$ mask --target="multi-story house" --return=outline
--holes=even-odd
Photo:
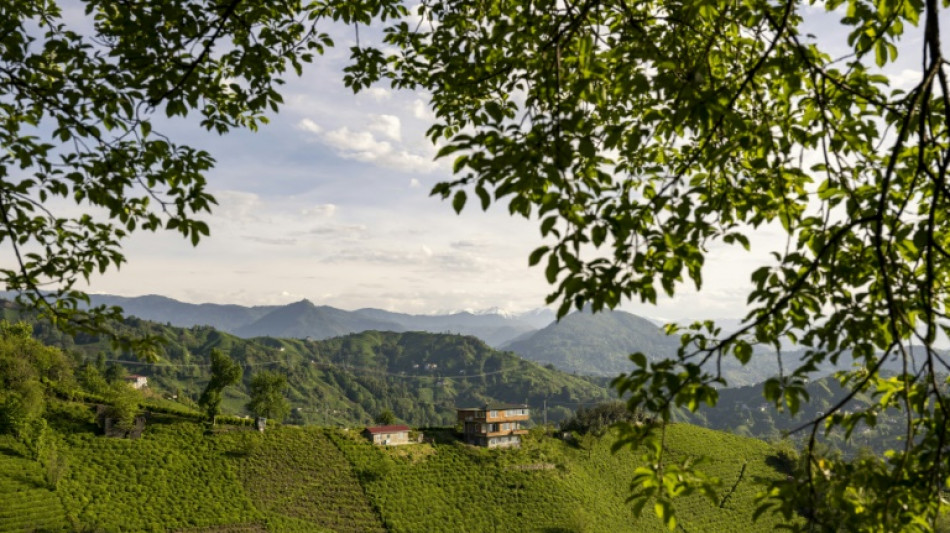
[[[462,426],[463,438],[466,443],[479,446],[490,447],[498,447],[519,446],[521,442],[521,435],[527,434],[527,429],[522,428],[522,423],[528,421],[530,417],[528,406],[524,404],[488,404],[482,407],[468,408],[458,408],[458,421]]]

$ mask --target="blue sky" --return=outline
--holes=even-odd
[[[451,177],[447,162],[433,162],[435,151],[423,135],[430,122],[428,95],[377,87],[355,96],[340,80],[354,33],[347,27],[333,32],[337,46],[315,61],[299,79],[289,79],[283,91],[285,106],[257,133],[242,131],[220,136],[205,132],[190,120],[169,124],[163,130],[178,140],[210,151],[219,163],[209,176],[210,188],[220,203],[208,220],[213,235],[195,248],[174,234],[138,234],[126,244],[127,265],[92,281],[90,291],[131,296],[154,293],[186,301],[250,305],[287,303],[302,299],[346,309],[373,307],[412,313],[431,313],[459,309],[523,311],[542,306],[549,289],[540,268],[527,268],[527,255],[542,242],[535,222],[509,217],[503,205],[483,213],[473,204],[458,217],[447,203],[428,195],[434,183]],[[734,247],[711,247],[701,295],[687,289],[653,308],[630,302],[623,309],[659,319],[738,318],[743,314],[751,271],[767,259],[768,250],[785,244],[782,234],[766,229],[753,237],[753,253]],[[829,15],[822,15],[810,26],[825,39],[843,39],[846,33]],[[891,71],[912,81],[919,73],[905,59]]]

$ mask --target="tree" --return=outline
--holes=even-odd
[[[297,72],[333,42],[316,26],[330,19],[351,23],[368,21],[371,14],[384,18],[403,15],[405,8],[373,1],[320,0],[313,2],[246,0],[176,0],[169,2],[128,2],[113,0],[86,0],[65,14],[57,2],[6,2],[0,27],[4,45],[0,51],[0,140],[0,242],[12,249],[12,261],[0,271],[0,280],[9,290],[22,291],[21,303],[38,308],[62,327],[111,332],[107,319],[120,317],[119,308],[98,308],[89,313],[79,310],[89,300],[76,283],[123,264],[122,242],[134,231],[174,231],[196,244],[210,232],[202,217],[216,202],[207,191],[205,175],[215,162],[206,151],[180,144],[152,128],[164,119],[198,114],[203,128],[221,134],[236,128],[256,129],[283,101],[276,89],[288,71]]]
[[[582,407],[569,419],[563,422],[561,426],[562,430],[580,433],[584,435],[589,434],[596,436],[603,436],[610,427],[622,422],[634,422],[636,417],[622,401],[601,402],[590,408]]]
[[[214,424],[219,413],[222,400],[222,393],[225,388],[238,382],[243,374],[242,367],[233,361],[222,352],[213,348],[210,353],[211,369],[211,378],[200,396],[198,404],[206,413],[210,422]]]
[[[25,441],[29,440],[40,431],[40,426],[45,427],[45,421],[41,418],[45,409],[47,388],[51,386],[59,387],[72,379],[69,362],[60,350],[46,346],[32,338],[32,327],[25,322],[12,323],[2,320],[0,324],[0,431],[9,431]]]
[[[791,344],[805,353],[763,384],[763,396],[777,407],[794,413],[807,398],[803,384],[823,361],[855,365],[837,375],[850,394],[804,426],[807,468],[802,477],[772,484],[763,505],[791,517],[797,508],[816,509],[803,528],[874,530],[927,530],[934,526],[950,471],[947,382],[950,361],[934,348],[938,333],[948,331],[950,294],[950,83],[940,38],[944,5],[932,0],[824,0],[825,13],[797,0],[584,0],[498,1],[429,0],[419,8],[420,24],[399,21],[384,28],[386,48],[356,47],[345,79],[356,91],[381,80],[430,94],[435,121],[428,133],[442,157],[453,157],[455,178],[432,189],[460,212],[473,194],[483,209],[505,201],[511,214],[538,220],[545,243],[529,255],[529,265],[543,265],[560,316],[589,304],[596,311],[613,308],[630,298],[654,304],[661,292],[673,298],[688,282],[701,291],[705,262],[712,247],[751,248],[757,228],[784,231],[786,242],[750,276],[749,311],[737,332],[725,333],[711,321],[667,329],[683,341],[676,357],[659,361],[632,353],[632,369],[613,382],[630,407],[651,416],[655,422],[629,427],[626,442],[654,451],[635,479],[640,507],[651,497],[669,528],[677,523],[671,502],[677,493],[712,490],[711,482],[687,464],[674,464],[663,454],[662,435],[673,409],[715,404],[718,386],[727,386],[719,362],[733,357],[745,365],[759,346],[777,354]],[[813,454],[823,433],[875,426],[878,415],[892,408],[904,412],[906,433],[902,448],[859,464]],[[909,86],[891,88],[888,73],[905,55],[920,72]],[[859,392],[877,398],[867,409],[846,413],[841,406]],[[895,376],[880,373],[887,360],[903,368]],[[848,36],[842,43],[828,41],[834,33]],[[806,34],[821,28],[824,40]]]
[[[385,409],[377,415],[374,419],[375,423],[383,426],[392,425],[396,422],[396,418],[393,412],[389,409]]]
[[[290,406],[283,394],[287,384],[285,376],[276,372],[260,371],[253,376],[250,387],[250,401],[246,406],[255,416],[268,418],[279,422],[285,419],[290,411]]]

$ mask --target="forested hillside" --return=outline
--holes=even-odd
[[[777,440],[810,421],[830,411],[832,407],[845,400],[848,393],[835,378],[830,376],[808,383],[805,387],[809,399],[794,416],[787,409],[780,411],[763,400],[760,386],[749,386],[720,390],[716,406],[706,407],[695,413],[682,410],[678,412],[680,420],[710,428],[763,439]],[[868,450],[876,454],[883,454],[886,450],[899,448],[906,431],[905,423],[894,408],[878,412],[873,427],[862,425],[846,439],[843,431],[839,430],[820,435],[820,443],[849,456],[855,456],[863,450]],[[875,403],[874,398],[864,392],[859,392],[843,405],[843,412],[856,412],[867,408]],[[807,430],[791,435],[791,439],[798,441],[809,437]]]
[[[245,415],[248,387],[255,371],[272,370],[288,376],[287,397],[292,406],[291,421],[335,425],[367,423],[384,410],[391,410],[399,420],[415,425],[454,425],[456,407],[482,404],[493,401],[530,404],[537,422],[546,417],[541,408],[547,403],[547,421],[556,422],[568,416],[578,406],[610,398],[610,390],[592,380],[571,375],[524,360],[514,354],[495,350],[476,338],[449,334],[375,332],[370,331],[322,341],[266,338],[244,339],[206,327],[179,328],[131,318],[116,327],[124,333],[155,336],[165,340],[157,350],[155,363],[143,361],[140,356],[115,350],[107,340],[83,335],[73,338],[44,323],[34,323],[34,337],[74,355],[78,364],[97,365],[100,374],[116,361],[129,373],[146,375],[151,390],[191,406],[209,380],[209,355],[212,349],[221,350],[244,368],[242,383],[225,390],[224,412]],[[9,319],[17,316],[12,308],[6,308]]]

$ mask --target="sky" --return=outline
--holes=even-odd
[[[88,291],[128,296],[159,294],[184,301],[262,305],[284,304],[306,298],[319,305],[350,309],[371,307],[422,315],[463,309],[519,312],[541,307],[550,290],[541,268],[528,268],[527,255],[542,242],[536,222],[510,217],[502,203],[484,213],[472,203],[458,216],[448,203],[428,194],[434,184],[451,176],[448,162],[434,161],[435,150],[423,135],[431,120],[427,94],[376,87],[356,95],[342,84],[342,70],[355,36],[350,28],[332,30],[337,45],[308,67],[300,79],[289,79],[282,92],[286,104],[257,132],[239,131],[220,136],[206,132],[189,120],[166,124],[161,130],[175,139],[209,151],[218,161],[208,178],[209,188],[220,203],[207,218],[212,234],[195,247],[175,233],[138,233],[125,244],[126,262],[119,271],[93,278]],[[621,308],[656,319],[739,318],[744,314],[750,272],[767,260],[768,250],[785,244],[780,232],[767,229],[753,236],[753,253],[737,247],[712,247],[707,258],[703,292],[697,293],[687,287],[672,300],[664,299],[655,307],[628,301]]]

